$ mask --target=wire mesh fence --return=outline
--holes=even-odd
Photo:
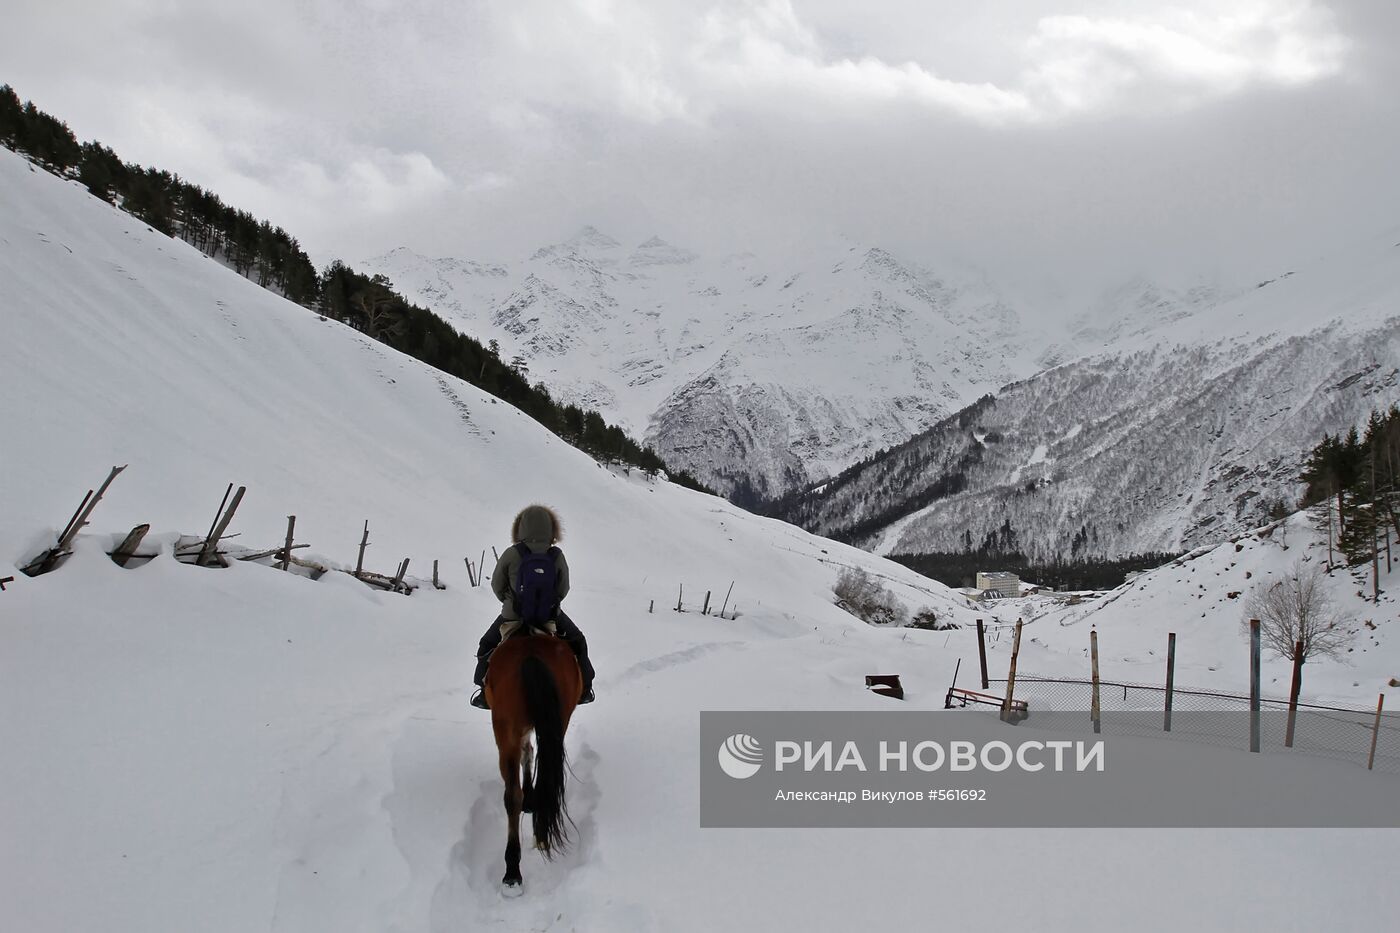
[[[1175,686],[1170,693],[1170,717],[1167,712],[1169,694],[1165,686],[1102,680],[1099,684],[1099,727],[1102,734],[1149,735],[1250,749],[1253,724],[1248,695]],[[1376,707],[1298,703],[1290,749],[1288,742],[1289,701],[1285,698],[1261,697],[1258,724],[1261,751],[1289,750],[1294,753],[1344,760],[1368,766],[1374,740],[1374,769],[1400,773],[1400,712],[1382,712],[1378,724]],[[1036,711],[1083,712],[1083,729],[1092,731],[1093,680],[1017,674],[1014,699],[1028,703],[1029,716],[1024,724],[1034,727]],[[1005,696],[1006,679],[989,681],[991,691]],[[1064,717],[1056,716],[1055,727],[1063,727]]]

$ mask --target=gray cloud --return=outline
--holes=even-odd
[[[401,244],[432,253],[507,258],[589,222],[636,240],[653,232],[701,249],[792,249],[837,235],[886,244],[935,264],[944,256],[986,265],[996,274],[1099,280],[1138,269],[1241,274],[1282,264],[1395,224],[1400,192],[1390,177],[1398,152],[1391,49],[1399,26],[1389,6],[1280,0],[1118,3],[1005,0],[978,11],[946,0],[853,5],[836,0],[688,3],[518,0],[474,3],[255,2],[245,5],[53,2],[14,14],[0,45],[4,81],[128,157],[175,170],[296,233],[317,258],[357,258]]]

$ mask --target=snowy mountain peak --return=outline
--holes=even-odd
[[[607,252],[619,249],[621,245],[618,241],[605,233],[590,225],[586,225],[570,238],[563,243],[583,253]]]
[[[927,283],[936,287],[941,284],[934,278],[912,266],[903,262],[886,249],[877,246],[866,249],[859,269],[869,278],[906,286]]]
[[[540,248],[530,257],[532,261],[539,261],[561,263],[566,266],[579,263],[596,267],[611,266],[618,262],[621,243],[590,225],[582,228],[572,236],[561,242]]]
[[[397,275],[420,278],[426,275],[435,275],[440,277],[457,275],[469,277],[480,276],[499,279],[507,275],[508,271],[504,266],[451,257],[430,258],[406,246],[398,246],[379,256],[367,261],[368,266],[382,270],[387,268],[397,270]],[[436,294],[427,296],[435,299]]]
[[[669,244],[658,236],[653,236],[637,247],[629,257],[628,263],[633,266],[674,265],[691,263],[698,257],[695,253]]]
[[[1180,287],[1170,287],[1139,274],[1106,293],[1091,309],[1080,315],[1071,324],[1072,331],[1083,341],[1099,344],[1108,344],[1126,337],[1143,335],[1191,317],[1235,295],[1212,284],[1198,283]]]

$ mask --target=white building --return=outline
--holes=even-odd
[[[976,588],[982,596],[993,596],[997,598],[1016,597],[1020,595],[1020,589],[1021,581],[1017,575],[1009,572],[978,572],[976,576]]]

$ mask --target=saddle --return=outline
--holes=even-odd
[[[502,643],[509,639],[522,635],[532,635],[554,637],[561,637],[556,629],[553,621],[542,623],[527,623],[516,620],[510,620],[502,623],[502,627],[510,624],[511,628],[502,635]]]

